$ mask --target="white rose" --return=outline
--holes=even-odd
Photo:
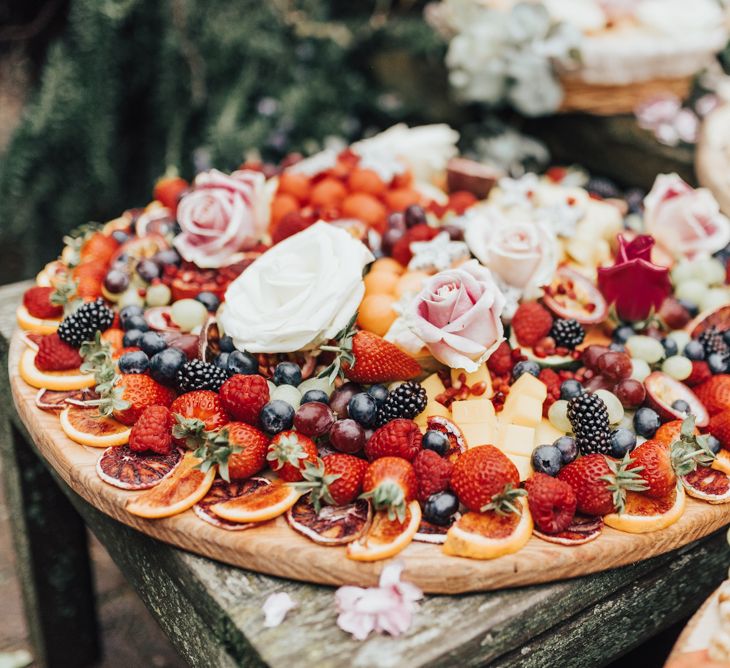
[[[364,293],[363,268],[375,259],[368,248],[345,231],[324,222],[319,222],[288,238],[271,248],[246,269],[227,289],[221,323],[226,334],[231,335],[237,348],[254,353],[289,352],[314,348],[344,328],[357,310]]]

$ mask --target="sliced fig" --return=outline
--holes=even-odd
[[[340,506],[323,506],[318,514],[307,496],[303,496],[286,512],[286,519],[294,530],[304,535],[316,543],[329,546],[342,545],[356,540],[366,532],[372,520],[372,512],[370,504],[367,500],[361,499],[349,504]]]
[[[458,458],[458,456],[467,450],[467,446],[466,441],[460,429],[454,422],[447,418],[442,416],[429,416],[427,420],[428,429],[438,431],[444,434],[449,441],[450,447],[445,456],[453,462]]]
[[[730,328],[730,305],[726,305],[718,308],[702,312],[688,324],[685,328],[692,338],[698,338],[700,334],[710,327],[714,326],[720,331],[724,331]]]
[[[466,191],[471,193],[479,199],[485,199],[500,178],[504,176],[503,172],[473,160],[457,157],[449,160],[447,164],[447,187],[449,192]]]
[[[256,527],[262,523],[237,523],[226,520],[212,513],[210,509],[212,505],[250,494],[260,488],[271,484],[270,480],[262,477],[254,477],[246,480],[227,482],[221,479],[216,479],[205,497],[194,506],[193,510],[200,519],[217,527],[230,531],[240,531]]]
[[[546,307],[559,317],[565,319],[574,319],[583,325],[597,324],[603,321],[607,314],[607,304],[602,294],[591,280],[582,274],[568,267],[560,267],[556,273],[551,284],[545,287],[543,301]]]
[[[141,490],[148,489],[157,485],[174,471],[182,459],[182,453],[176,449],[168,455],[140,453],[131,450],[128,445],[107,448],[96,463],[96,471],[99,477],[105,482],[115,487],[126,490]]]
[[[708,467],[698,466],[694,471],[682,477],[682,481],[687,492],[691,496],[706,501],[711,504],[721,504],[730,502],[730,477],[722,471]]]
[[[460,514],[456,513],[451,522],[448,526],[443,526],[431,523],[424,519],[421,520],[418,530],[414,537],[414,541],[435,544],[441,544],[445,543],[448,530],[453,523],[459,519]]]
[[[569,527],[563,531],[556,534],[546,534],[534,529],[533,531],[534,535],[541,539],[551,543],[568,546],[580,545],[596,539],[600,534],[604,524],[602,518],[589,517],[580,515],[576,515],[573,521]]]
[[[704,405],[691,389],[683,383],[660,371],[650,373],[644,380],[648,404],[665,420],[683,419],[685,416],[683,412],[672,408],[672,404],[679,399],[686,401],[690,408],[690,413],[695,416],[696,426],[700,428],[706,427],[709,423],[709,415]]]

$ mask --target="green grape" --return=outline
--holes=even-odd
[[[208,317],[208,311],[202,303],[193,299],[183,299],[174,303],[171,308],[171,319],[176,324],[184,331],[188,332],[202,325]]]

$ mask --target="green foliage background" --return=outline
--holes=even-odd
[[[109,219],[124,209],[147,202],[155,179],[169,166],[177,166],[185,177],[194,173],[195,161],[228,170],[238,166],[247,152],[259,148],[266,159],[277,159],[288,149],[312,152],[329,134],[353,138],[401,120],[413,123],[454,119],[442,63],[444,46],[422,19],[422,3],[405,1],[269,0],[72,0],[66,28],[48,49],[42,75],[23,120],[0,163],[0,283],[30,275],[58,253],[63,233],[85,221]]]

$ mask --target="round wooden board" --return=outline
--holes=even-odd
[[[17,332],[12,338],[9,359],[9,374],[16,408],[41,453],[71,488],[87,501],[111,517],[153,537],[192,552],[247,569],[287,578],[330,585],[353,584],[376,585],[384,562],[362,563],[346,559],[344,548],[318,546],[291,530],[283,517],[246,532],[229,532],[200,521],[191,510],[175,517],[159,520],[147,520],[128,514],[123,507],[136,493],[119,490],[103,482],[94,471],[101,450],[78,445],[67,438],[61,430],[56,414],[42,411],[35,406],[34,398],[37,391],[25,384],[18,374],[17,363],[24,346]],[[446,556],[437,545],[413,543],[397,557],[405,562],[405,578],[430,593],[457,593],[488,590],[553,581],[584,575],[632,563],[667,552],[711,533],[730,522],[730,504],[715,506],[688,499],[686,512],[680,521],[663,531],[646,534],[625,534],[606,527],[598,540],[576,547],[567,547],[550,544],[534,537],[519,553],[488,561],[482,561]]]
[[[699,183],[710,190],[718,201],[721,209],[726,215],[730,215],[730,104],[726,103],[712,111],[703,121],[695,155],[695,168]]]

